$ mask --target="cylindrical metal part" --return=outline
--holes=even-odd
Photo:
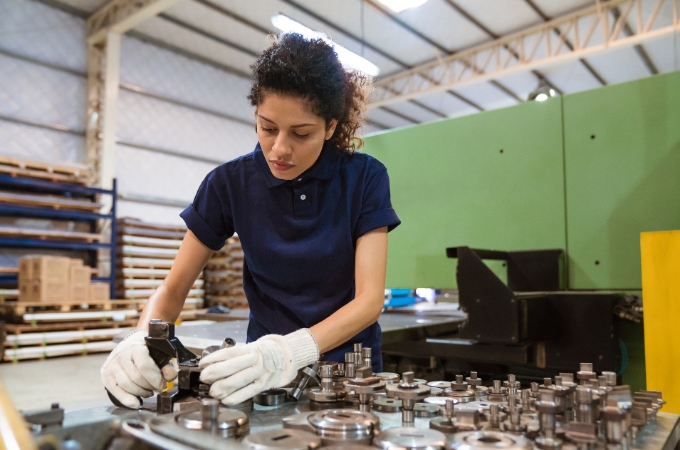
[[[578,386],[576,390],[576,402],[575,417],[576,421],[581,423],[592,424],[594,423],[593,404],[592,390],[588,387],[582,386]]]
[[[451,398],[447,398],[446,401],[444,409],[444,417],[450,419],[454,417],[454,408],[456,401],[456,400]]]
[[[363,365],[366,366],[372,367],[373,363],[372,362],[372,349],[368,347],[364,347],[362,350]]]
[[[355,353],[349,352],[345,354],[345,378],[354,378],[355,376]]]
[[[220,405],[220,401],[216,399],[209,398],[201,400],[201,407],[202,429],[211,433],[215,433],[216,431],[217,419]]]
[[[498,404],[491,404],[489,408],[489,426],[492,428],[497,429],[499,428],[500,420],[500,408]]]
[[[616,372],[607,371],[605,371],[601,374],[606,377],[607,386],[616,386],[617,384],[617,376]]]

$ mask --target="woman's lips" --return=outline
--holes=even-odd
[[[295,166],[293,165],[282,161],[278,161],[274,160],[276,161],[271,161],[275,169],[281,171],[285,171],[290,169]]]

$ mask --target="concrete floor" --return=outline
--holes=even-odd
[[[51,404],[57,402],[68,412],[98,406],[111,404],[100,380],[99,370],[109,353],[103,353],[84,356],[63,357],[48,359],[41,361],[23,361],[16,364],[6,363],[0,364],[0,378],[13,401],[17,409],[26,411],[49,408]]]

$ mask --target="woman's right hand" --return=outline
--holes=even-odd
[[[153,391],[162,391],[166,386],[166,382],[174,380],[177,376],[177,371],[171,363],[167,364],[160,370],[150,355],[144,339],[148,334],[147,330],[138,329],[127,336],[111,353],[101,368],[101,380],[108,391],[121,403],[130,409],[139,409],[142,405],[141,397],[149,397],[153,395]]]

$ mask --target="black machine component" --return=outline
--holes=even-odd
[[[620,366],[620,349],[614,311],[625,296],[619,293],[564,290],[565,280],[564,250],[559,249],[524,251],[501,251],[474,249],[463,246],[447,248],[447,257],[458,259],[457,274],[460,307],[467,315],[467,319],[461,324],[457,335],[422,341],[400,342],[383,346],[383,352],[387,355],[414,357],[423,354],[473,363],[489,363],[530,369],[565,370],[585,360],[594,361],[595,371],[617,371]],[[483,260],[503,260],[507,269],[507,285],[485,264]]]

